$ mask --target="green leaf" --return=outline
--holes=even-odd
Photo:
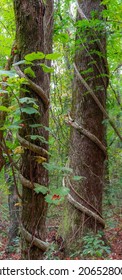
[[[33,184],[35,185],[35,188],[34,189],[37,194],[41,193],[45,195],[48,191],[48,188],[42,185],[40,185],[37,183]]]
[[[68,187],[67,189],[65,186],[65,188],[61,186],[62,187],[56,188],[51,189],[51,194],[53,194],[51,195],[56,194],[63,197],[64,196],[66,196],[69,192],[70,191]]]
[[[43,59],[45,58],[45,54],[41,52],[32,52],[32,53],[25,55],[25,60],[30,61],[38,60]]]
[[[40,124],[31,124],[33,125],[28,125],[33,128],[37,128],[43,126]]]
[[[43,136],[37,135],[32,135],[29,137],[33,140],[37,140],[38,139],[43,143],[48,144],[48,143]]]
[[[47,54],[45,57],[46,59],[51,60],[57,60],[60,56],[61,58],[61,54],[59,53],[50,53],[52,54]]]
[[[49,67],[46,65],[42,63],[41,65],[40,63],[40,65],[45,73],[53,73],[54,72],[54,68],[50,67]]]
[[[11,111],[8,107],[4,106],[0,106],[0,111],[6,112],[10,112]]]
[[[31,107],[23,107],[25,108],[21,108],[21,112],[31,115],[32,114],[39,114],[39,113],[35,108]]]
[[[50,204],[58,205],[65,199],[63,198],[53,200],[53,195],[51,194],[47,194],[45,198],[45,201]]]
[[[72,172],[72,169],[67,167],[63,167],[59,165],[59,166],[54,164],[46,163],[43,164],[46,169],[50,171],[57,170],[67,172]]]
[[[33,78],[37,77],[36,76],[34,72],[31,67],[27,67],[24,71],[24,73],[28,75]]]
[[[60,41],[58,42],[64,43],[68,42],[69,38],[69,35],[66,33],[59,33],[61,34],[56,34],[54,37],[55,41]]]
[[[73,176],[73,180],[78,181],[84,178],[83,176]]]
[[[21,104],[25,104],[23,103],[30,104],[37,104],[35,103],[36,99],[28,97],[22,97],[24,98],[20,98],[19,101]]]

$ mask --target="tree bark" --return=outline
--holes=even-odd
[[[71,127],[70,142],[69,161],[68,165],[73,171],[73,176],[65,177],[65,185],[70,188],[70,195],[65,207],[63,229],[67,251],[72,247],[82,241],[82,235],[90,229],[96,232],[99,229],[104,228],[104,223],[102,217],[102,196],[104,180],[104,162],[106,158],[105,140],[104,115],[94,100],[84,82],[85,81],[105,109],[106,103],[106,91],[108,83],[108,74],[106,56],[106,38],[104,26],[104,22],[101,14],[105,7],[101,5],[102,1],[100,0],[95,1],[87,0],[79,0],[78,5],[76,27],[76,50],[74,62],[75,69],[74,74],[71,115],[69,116],[68,123]],[[74,175],[82,176],[82,178],[78,181],[73,180]],[[83,207],[76,208],[78,203]],[[95,21],[99,20],[99,24],[95,25]],[[92,212],[83,210],[81,210],[86,208]],[[73,198],[77,203],[73,204]]]
[[[14,4],[16,23],[16,42],[19,55],[19,60],[22,60],[26,54],[34,52],[52,53],[52,35],[53,13],[53,0],[42,1],[40,0],[33,0],[29,1],[25,0],[14,0]],[[43,250],[32,244],[35,237],[44,241],[46,237],[46,229],[45,222],[47,209],[47,205],[42,194],[36,194],[33,188],[29,189],[23,185],[22,192],[22,226],[31,234],[32,238],[31,242],[28,242],[24,236],[22,236],[22,259],[43,259]],[[49,108],[45,107],[43,99],[39,97],[33,89],[29,87],[25,87],[30,91],[26,92],[21,89],[20,97],[31,97],[35,98],[39,107],[39,111],[40,115],[35,114],[31,115],[25,114],[21,114],[21,118],[25,126],[19,131],[19,135],[24,139],[30,141],[29,135],[39,135],[45,138],[45,144],[38,140],[31,141],[31,143],[41,147],[43,149],[48,151],[48,133],[45,129],[49,124]],[[40,165],[34,158],[39,155],[34,151],[26,147],[22,155],[21,174],[34,185],[35,182],[41,185],[48,186],[48,173],[41,163]],[[50,75],[43,72],[42,68],[37,65],[32,67],[35,72],[36,78],[32,79],[34,83],[42,88],[47,99],[49,97],[50,83]],[[30,127],[34,124],[42,124],[39,128]],[[49,60],[46,64],[51,65]],[[46,160],[48,160],[48,156],[46,155]]]

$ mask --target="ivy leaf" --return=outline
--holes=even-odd
[[[59,53],[50,53],[52,54],[47,54],[45,57],[46,59],[51,60],[57,60],[60,56],[61,58],[61,54]]]
[[[45,73],[53,73],[54,72],[54,68],[50,67],[49,67],[46,65],[42,63],[41,65],[40,63],[40,65]]]
[[[32,53],[25,55],[25,60],[30,61],[38,60],[43,59],[45,58],[45,54],[41,52],[32,52]]]
[[[34,189],[37,194],[41,193],[45,195],[48,191],[48,188],[42,185],[40,185],[37,183],[33,184],[35,185],[35,188]]]
[[[37,77],[36,76],[34,72],[31,67],[27,67],[24,71],[24,73],[28,75],[33,78]]]

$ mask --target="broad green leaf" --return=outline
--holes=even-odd
[[[10,112],[11,111],[10,108],[9,108],[5,106],[0,106],[0,111],[6,112]]]
[[[46,202],[50,204],[58,205],[65,199],[61,197],[62,198],[57,199],[53,199],[54,196],[51,194],[47,194],[45,198]]]
[[[45,58],[45,54],[41,52],[32,52],[32,53],[25,55],[25,60],[30,61],[38,60],[43,59]]]
[[[32,135],[29,137],[33,140],[37,140],[38,139],[43,143],[49,144],[48,143],[43,136],[37,135]]]
[[[39,114],[39,113],[35,108],[31,107],[23,107],[25,108],[21,108],[21,112],[31,115],[32,114]]]
[[[24,73],[28,75],[33,78],[37,77],[36,76],[34,72],[31,67],[27,67],[24,71]]]
[[[45,73],[53,73],[54,72],[54,68],[50,67],[49,67],[46,65],[42,63],[41,65],[40,63],[40,65]]]
[[[61,58],[61,54],[59,53],[50,53],[52,54],[47,54],[45,57],[46,59],[51,60],[57,60],[60,56]]]
[[[40,124],[31,124],[33,125],[28,125],[33,128],[37,128],[43,126]]]
[[[48,191],[48,188],[42,185],[40,185],[37,183],[34,184],[35,188],[34,189],[37,194],[41,193],[45,195]]]
[[[13,124],[9,126],[9,129],[20,129],[21,127],[22,126],[15,124]]]
[[[27,97],[22,97],[24,98],[20,98],[19,101],[22,105],[24,103],[31,104],[36,104],[35,101],[37,101],[33,98]]]
[[[68,187],[67,189],[65,186],[65,188],[61,186],[62,187],[56,188],[51,189],[51,194],[56,194],[60,196],[66,196],[69,192],[70,191]]]

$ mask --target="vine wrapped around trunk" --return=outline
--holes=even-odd
[[[26,113],[21,113],[21,118],[24,125],[18,132],[18,140],[23,147],[24,152],[22,155],[22,160],[20,174],[20,180],[22,184],[22,215],[21,219],[22,239],[22,259],[42,259],[44,250],[47,248],[47,243],[45,243],[46,233],[46,228],[45,224],[47,208],[47,204],[42,193],[38,194],[34,191],[34,183],[48,187],[48,171],[40,164],[35,160],[37,155],[44,156],[46,161],[48,161],[48,131],[44,128],[49,126],[49,101],[50,81],[50,77],[49,73],[44,73],[40,66],[36,64],[32,68],[35,74],[35,78],[31,79],[24,74],[24,70],[15,64],[15,68],[18,75],[22,78],[27,78],[28,85],[21,87],[20,98],[27,97],[35,98],[39,109],[39,114],[35,114],[31,115]],[[35,52],[41,52],[46,54],[52,52],[52,35],[53,13],[53,0],[47,0],[46,2],[39,0],[34,0],[30,1],[24,0],[14,0],[14,5],[16,24],[16,44],[17,56],[15,53],[15,62],[19,61],[24,59],[25,55]],[[38,139],[31,141],[31,135],[38,135],[43,137],[41,138],[46,140],[42,142]],[[50,61],[44,61],[49,67],[50,65]],[[41,124],[40,127],[33,126],[37,124]]]

